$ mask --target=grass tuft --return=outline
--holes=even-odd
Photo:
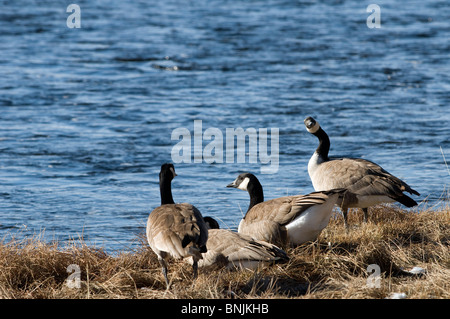
[[[8,242],[0,242],[0,298],[60,298],[150,298],[205,299],[228,298],[238,299],[255,298],[385,298],[394,293],[405,293],[408,298],[450,298],[450,211],[449,207],[434,211],[409,212],[390,206],[378,206],[371,210],[369,223],[363,223],[361,213],[349,213],[350,230],[345,230],[341,216],[336,214],[317,241],[287,250],[291,260],[287,264],[275,265],[252,271],[241,271],[233,272],[222,269],[200,270],[197,280],[192,281],[192,267],[183,261],[171,261],[169,265],[169,279],[172,283],[171,289],[167,290],[156,256],[149,248],[143,235],[138,236],[141,244],[136,251],[122,252],[112,256],[101,249],[89,247],[82,241],[74,241],[63,244],[55,242],[45,244],[39,236],[22,240],[12,240]],[[80,270],[80,287],[68,287],[67,280],[72,273],[68,271],[68,265],[77,265]],[[379,268],[379,286],[371,285],[371,274],[368,270],[369,264]],[[417,275],[408,272],[416,266],[425,269],[426,273]]]

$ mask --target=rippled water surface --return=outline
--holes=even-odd
[[[0,233],[2,238],[37,234],[45,230],[45,238],[61,240],[82,237],[90,243],[109,249],[128,249],[136,244],[136,236],[144,232],[147,215],[159,202],[158,174],[161,163],[172,161],[171,152],[178,140],[170,140],[173,130],[184,127],[194,136],[194,120],[202,120],[202,129],[215,128],[223,132],[224,163],[176,163],[178,176],[173,183],[174,201],[193,203],[205,214],[220,217],[222,226],[234,228],[248,205],[248,194],[224,187],[243,171],[253,171],[261,180],[267,198],[314,191],[307,173],[307,163],[318,141],[306,131],[302,122],[306,116],[314,116],[331,136],[331,156],[351,156],[372,159],[422,193],[418,201],[427,200],[426,207],[442,203],[450,183],[450,173],[443,158],[450,164],[450,7],[447,0],[413,1],[378,1],[381,11],[381,29],[369,29],[366,23],[368,1],[215,1],[109,1],[78,1],[81,11],[81,29],[67,28],[67,1],[0,1]],[[279,168],[275,174],[260,174],[262,163],[225,162],[225,128],[279,128]]]

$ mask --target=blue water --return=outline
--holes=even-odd
[[[279,168],[275,174],[260,174],[262,163],[226,163],[175,163],[178,176],[173,183],[174,201],[193,203],[204,214],[218,217],[223,227],[235,228],[248,205],[248,194],[224,187],[243,171],[253,172],[261,179],[267,199],[313,191],[307,172],[307,163],[318,142],[303,126],[304,117],[314,116],[331,136],[331,155],[362,157],[376,162],[420,192],[421,206],[432,207],[448,197],[450,174],[443,157],[450,164],[450,7],[447,0],[413,1],[376,1],[381,9],[381,28],[368,29],[366,7],[374,1],[274,1],[179,0],[161,1],[76,1],[81,9],[81,28],[66,27],[68,1],[10,1],[0,0],[0,238],[30,236],[44,232],[45,239],[65,241],[82,237],[90,244],[113,250],[128,250],[139,244],[136,237],[143,232],[149,212],[159,204],[158,174],[161,163],[172,161],[171,153],[178,140],[171,140],[172,130],[185,127],[193,134],[194,120],[202,120],[203,129],[216,128],[225,134],[227,128],[279,128]]]

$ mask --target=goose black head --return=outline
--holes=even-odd
[[[252,174],[250,173],[242,173],[231,183],[226,186],[229,187],[236,188],[247,191],[248,189],[249,183],[255,179],[257,178]]]
[[[203,217],[203,218],[206,224],[208,229],[218,229],[220,228],[218,222],[213,218],[209,216],[208,216]]]
[[[307,117],[304,121],[305,126],[308,132],[312,134],[316,133],[320,128],[320,126],[318,122],[313,118],[311,117]]]
[[[159,176],[161,181],[163,179],[166,180],[172,180],[176,175],[174,165],[170,163],[166,163],[161,166],[161,170]]]
[[[231,183],[226,187],[231,187],[240,189],[248,192],[250,196],[250,204],[248,210],[249,210],[255,205],[264,201],[264,197],[263,190],[262,186],[257,178],[253,174],[249,173],[242,173]]]

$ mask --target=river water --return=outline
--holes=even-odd
[[[444,158],[450,166],[450,7],[447,0],[413,1],[377,1],[380,11],[380,28],[369,28],[367,6],[375,1],[274,1],[180,0],[158,1],[77,1],[81,14],[68,22],[67,1],[0,1],[0,236],[4,239],[41,234],[47,240],[64,241],[81,237],[90,244],[113,250],[128,250],[139,244],[136,237],[144,232],[147,216],[159,203],[158,173],[162,162],[175,162],[174,151],[180,142],[193,145],[186,161],[174,163],[178,175],[172,184],[175,202],[191,202],[204,214],[218,217],[222,226],[235,229],[248,205],[248,193],[224,187],[242,171],[251,171],[260,178],[267,199],[313,191],[307,172],[307,162],[317,146],[317,139],[306,132],[303,121],[307,116],[314,116],[331,137],[331,156],[362,157],[376,162],[420,192],[420,207],[437,207],[447,200],[450,174]],[[259,142],[267,130],[269,163],[257,152],[226,146],[227,129],[254,130]],[[212,131],[216,154],[208,151]],[[81,28],[70,28],[70,21],[81,21]],[[278,138],[278,149],[271,147],[271,138]],[[172,132],[189,132],[182,138]],[[245,163],[239,163],[238,155],[245,156]]]

